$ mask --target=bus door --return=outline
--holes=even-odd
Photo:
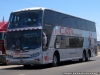
[[[43,31],[42,37],[43,35],[42,40],[42,44],[43,56],[43,63],[48,63],[48,57],[49,51],[48,53],[49,50],[47,48],[47,37],[45,33]]]

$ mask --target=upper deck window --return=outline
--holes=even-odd
[[[40,10],[33,10],[31,11],[23,11],[11,13],[11,14],[8,27],[9,29],[14,28],[26,27],[35,26],[33,27],[40,26],[41,25],[42,17],[42,11]]]

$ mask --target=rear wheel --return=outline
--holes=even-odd
[[[58,66],[59,60],[57,54],[54,54],[53,59],[53,66]]]
[[[84,51],[83,54],[83,55],[81,59],[79,59],[79,61],[84,62],[86,61],[86,55]]]

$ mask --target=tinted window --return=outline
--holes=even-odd
[[[78,37],[70,37],[69,44],[70,42],[70,47],[73,48],[73,47],[76,48],[84,46],[83,45],[83,40],[82,39],[84,38]]]
[[[72,18],[70,17],[69,16],[70,27],[73,28]]]
[[[75,37],[69,37],[69,45],[71,48],[75,47]]]
[[[78,47],[79,47],[79,40],[80,42],[79,37],[75,37],[75,46]]]
[[[77,28],[77,23],[75,22],[77,22],[75,17],[70,17],[70,26],[73,28]]]
[[[10,18],[8,28],[15,28],[24,27],[37,26],[41,25],[42,19],[42,11],[38,10],[36,11],[27,11],[21,12],[23,11],[20,12],[16,12],[12,13]]]
[[[57,13],[56,12],[52,12],[53,14],[53,18],[52,18],[54,26],[55,25],[57,25]]]
[[[29,30],[25,31],[13,32],[8,32],[6,36],[7,47],[6,45],[7,49],[15,49],[13,50],[20,49],[32,49],[39,48],[41,44],[41,30],[37,30],[31,31],[33,30]]]
[[[87,27],[89,31],[96,31],[95,24],[95,23],[88,21],[88,26]]]
[[[80,37],[79,38],[79,47],[83,47],[83,44],[84,38]]]
[[[63,15],[60,13],[53,11],[49,10],[45,10],[44,15],[44,23],[47,23],[48,24],[61,26],[62,24],[62,20],[63,22],[62,17]]]
[[[79,29],[82,29],[82,23],[81,19],[77,19],[77,24]]]
[[[52,24],[52,12],[49,10],[45,10],[44,15],[44,22],[50,24]]]
[[[41,43],[41,37],[40,39],[41,35],[41,30],[36,30],[32,31],[23,31],[22,34],[22,47],[23,49],[27,47],[27,49],[34,49],[40,47]]]
[[[80,37],[68,36],[57,36],[56,39],[55,44],[55,48],[63,48],[61,49],[66,48],[76,48],[83,47],[83,44],[84,38]]]
[[[67,27],[66,23],[67,19],[66,21],[67,15],[65,15],[61,13],[60,14],[60,25],[64,26],[66,25]],[[64,24],[65,25],[63,25],[63,24]]]
[[[85,21],[84,20],[80,21],[82,22],[82,28],[84,31],[85,27]]]
[[[74,22],[75,28],[77,28],[78,29],[77,18],[73,18],[75,19],[75,24]]]
[[[69,37],[69,43],[70,43],[69,47],[73,48],[74,46],[74,48],[79,47],[83,47],[83,42],[84,38],[80,37]]]
[[[56,39],[55,44],[55,48],[62,48],[60,49],[66,48],[66,37],[64,36],[57,36]]]
[[[69,16],[68,15],[64,15],[66,16],[62,17],[62,21],[65,26],[70,27]]]
[[[84,30],[88,30],[87,27],[87,22],[88,21],[84,20]]]
[[[95,23],[91,22],[91,27],[92,31],[96,31]]]
[[[90,28],[90,23],[91,22],[87,21],[87,29],[89,32]]]
[[[61,17],[62,17],[60,13],[57,13],[57,17],[58,15],[57,19],[56,17],[58,25],[61,25]]]
[[[90,31],[92,31],[92,25],[90,21],[89,30]]]

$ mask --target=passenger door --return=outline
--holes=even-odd
[[[47,45],[48,42],[46,41],[48,40],[47,36],[45,32],[43,32],[42,37],[43,37],[42,40],[42,48],[43,52],[42,50],[43,54],[43,63],[45,64],[49,62],[49,56],[48,58],[49,51]]]
[[[43,64],[45,64],[49,62],[49,56],[48,58],[49,50],[48,49],[46,50],[41,51],[43,52]]]

